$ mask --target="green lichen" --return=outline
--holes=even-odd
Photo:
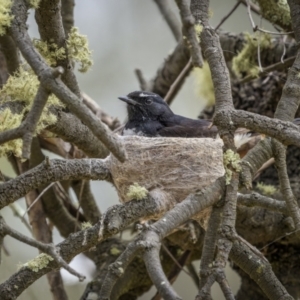
[[[39,7],[40,1],[42,0],[29,0],[29,4],[31,8],[38,9]]]
[[[82,222],[81,225],[81,229],[84,230],[92,227],[92,224],[89,222]]]
[[[144,198],[148,195],[148,190],[144,187],[141,186],[137,183],[132,184],[134,185],[129,186],[128,191],[126,195],[126,196],[128,199],[129,200],[134,200],[132,199],[140,200]]]
[[[246,42],[242,50],[238,55],[233,58],[232,65],[232,69],[236,76],[240,76],[241,74],[246,75],[251,75],[255,77],[259,75],[259,69],[256,61],[257,59],[257,48],[259,43],[261,50],[269,47],[271,43],[270,35],[258,32],[259,36],[255,35],[253,36],[245,32],[245,38]]]
[[[23,114],[13,114],[9,108],[7,108],[1,111],[0,112],[0,132],[2,132],[6,131],[10,129],[17,128],[21,123],[23,118]],[[8,153],[14,153],[15,156],[20,157],[21,157],[22,153],[22,149],[23,143],[21,139],[16,139],[7,142],[0,145],[0,157],[4,156]]]
[[[60,48],[54,43],[49,44],[49,43],[36,39],[34,39],[33,42],[34,45],[42,56],[43,56],[46,61],[50,66],[55,67],[57,66],[57,62],[66,58],[65,48]]]
[[[91,52],[88,47],[88,41],[86,36],[79,34],[78,29],[79,28],[73,27],[72,27],[69,34],[67,42],[67,48],[69,57],[76,62],[80,63],[80,68],[77,70],[84,73],[87,72],[92,65],[91,54]]]
[[[22,266],[27,267],[30,269],[34,272],[37,272],[42,269],[46,267],[49,263],[50,262],[54,260],[52,257],[44,253],[41,253],[35,258],[29,261]]]
[[[11,14],[12,0],[1,0],[0,3],[0,36],[4,35],[6,32],[6,28],[9,27],[10,27],[12,19],[15,18]]]
[[[211,78],[211,74],[209,66],[207,62],[205,62],[202,69],[198,68],[194,68],[193,73],[195,80],[194,79],[195,85],[196,95],[205,100],[205,106],[210,106],[214,105],[215,101],[214,86]]]
[[[241,172],[242,168],[241,167],[241,162],[239,154],[236,153],[230,149],[229,149],[224,153],[223,158],[223,162],[225,170],[225,173],[226,185],[230,184],[232,176],[232,170],[230,169],[234,169],[237,172]]]
[[[277,188],[271,185],[266,184],[262,183],[257,183],[257,188],[263,195],[270,196],[274,195],[275,192],[277,192]]]
[[[290,10],[287,0],[256,0],[253,2],[256,2],[260,6],[262,14],[263,17],[272,23],[278,24],[278,25],[287,27],[291,27],[291,23]]]

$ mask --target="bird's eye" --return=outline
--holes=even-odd
[[[149,98],[145,100],[145,103],[148,105],[152,104],[153,100]]]

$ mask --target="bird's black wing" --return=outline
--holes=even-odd
[[[173,137],[194,138],[201,138],[208,137],[215,138],[217,134],[217,128],[214,126],[210,128],[206,126],[204,127],[191,127],[179,125],[173,125],[175,126],[171,126],[160,128],[157,132],[159,136],[168,137]]]

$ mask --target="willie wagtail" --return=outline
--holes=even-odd
[[[212,123],[207,120],[195,120],[174,114],[166,102],[158,95],[154,93],[141,91],[135,91],[123,97],[119,97],[119,99],[127,103],[128,121],[123,130],[123,135],[137,135],[149,137],[184,137],[188,138],[205,137],[210,137],[215,138],[217,135],[217,128],[214,126],[211,127]]]
[[[142,91],[136,91],[124,96],[118,98],[127,103],[128,120],[123,130],[122,135],[137,135],[149,137],[174,137],[197,138],[205,137],[216,138],[218,135],[218,131],[216,126],[212,126],[212,122],[208,120],[198,119],[197,120],[174,114],[166,102],[158,95],[154,93]],[[238,128],[235,132],[234,142],[239,153],[242,157],[252,148],[256,145],[258,141],[265,137],[264,136],[244,128]],[[297,118],[292,122],[296,125],[300,126],[300,118]]]

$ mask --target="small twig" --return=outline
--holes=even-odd
[[[146,91],[147,89],[148,84],[146,80],[143,75],[142,71],[139,69],[135,69],[135,73],[140,85],[141,90]],[[159,0],[158,2],[160,2]]]
[[[81,92],[82,98],[83,98],[83,102],[97,117],[113,131],[115,129],[120,126],[121,123],[120,122],[117,118],[114,118],[106,113],[107,112],[104,112],[97,102],[84,92]]]
[[[183,267],[173,255],[164,244],[162,244],[162,248],[170,257],[178,268],[189,276],[191,277],[191,274],[185,270],[184,269]]]
[[[26,210],[24,214],[24,211],[18,203],[14,202],[14,203],[9,204],[10,209],[13,211],[14,215],[15,215],[20,218],[20,219],[24,224],[30,232],[32,232],[32,228],[31,227],[27,221],[24,216],[26,215]]]
[[[243,5],[247,7],[250,6],[251,11],[257,14],[257,15],[261,15],[261,14],[259,6],[255,5],[254,3],[250,2],[247,0],[240,0]]]
[[[238,1],[228,13],[229,14],[227,14],[223,17],[219,23],[215,28],[215,30],[218,30],[222,25],[234,12],[239,6],[241,3],[241,1]]]
[[[285,34],[283,37],[283,52],[281,58],[281,63],[284,63],[284,59],[286,52],[286,45],[285,44],[287,37]]]
[[[35,204],[47,191],[48,190],[56,183],[54,182],[53,182],[47,186],[38,196],[31,204],[27,209],[24,214],[23,217],[24,219],[24,217],[30,210]]]
[[[263,72],[263,69],[261,61],[260,48],[261,36],[262,35],[258,34],[258,38],[257,53],[258,59],[257,57],[258,63],[258,64],[260,72]],[[262,22],[262,16],[260,19],[260,22]]]
[[[18,232],[6,225],[3,219],[0,219],[0,230],[2,235],[8,235],[24,243],[36,248],[49,255],[62,267],[68,271],[70,273],[75,276],[79,278],[80,281],[84,281],[85,277],[70,267],[64,259],[59,255],[58,250],[53,244],[46,244],[32,239]]]
[[[264,68],[263,72],[261,72],[256,76],[250,74],[243,78],[240,82],[242,85],[242,83],[246,83],[252,80],[253,79],[257,78],[257,76],[262,76],[268,73],[275,71],[280,71],[289,67],[292,66],[292,65],[295,60],[296,56],[293,56],[288,58],[282,62],[281,61],[277,63],[271,65],[265,68]]]
[[[192,69],[193,68],[192,59],[190,59],[186,65],[173,83],[170,88],[164,99],[169,105],[171,104],[173,100],[183,83],[185,79]]]

